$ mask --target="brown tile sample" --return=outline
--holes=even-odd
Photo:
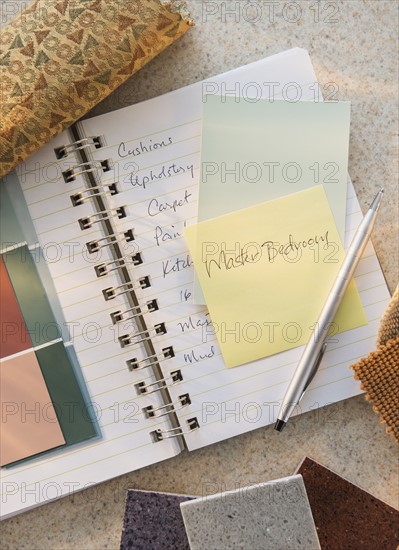
[[[301,474],[303,478],[322,549],[335,550],[372,550],[377,549],[396,550],[399,544],[399,512],[393,508],[342,477],[311,459],[306,457],[295,473]]]

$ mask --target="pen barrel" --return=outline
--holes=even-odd
[[[366,214],[353,239],[344,259],[338,275],[329,294],[329,295],[325,305],[326,308],[330,297],[336,298],[334,316],[338,308],[341,300],[354,274],[356,268],[371,235],[377,213],[377,211],[368,211]]]
[[[278,418],[286,422],[294,411],[304,392],[313,376],[315,368],[323,347],[332,322],[341,302],[343,296],[353,276],[355,270],[370,237],[377,214],[378,208],[368,210],[362,222],[358,228],[345,257],[338,275],[328,296],[310,339],[305,348],[283,400]]]

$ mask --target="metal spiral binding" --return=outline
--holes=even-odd
[[[97,171],[95,170],[100,170],[104,172],[110,171],[113,165],[110,159],[100,161],[95,161],[83,162],[72,167],[62,172],[64,180],[67,184],[75,180],[77,176],[84,174],[88,174]]]
[[[159,362],[157,353],[146,357],[143,359],[139,360],[135,357],[126,361],[127,366],[130,371],[137,370],[142,370],[158,363]],[[173,358],[175,355],[174,351],[173,346],[169,346],[162,349],[162,354],[164,359]],[[150,361],[150,363],[146,364],[146,361]]]
[[[117,235],[123,237],[127,242],[131,242],[135,240],[133,231],[134,230],[130,229],[120,234],[115,234],[109,235],[100,239],[90,241],[85,244],[87,248],[89,253],[93,253],[97,252],[101,249],[107,247],[112,246],[118,242]]]
[[[173,384],[183,381],[183,376],[181,370],[177,370],[170,373],[170,376],[159,379],[154,382],[148,383],[144,381],[138,382],[140,383],[135,384],[135,388],[139,395],[144,394],[151,394],[156,392],[168,386],[168,381]],[[163,384],[157,388],[156,384]]]
[[[187,393],[179,396],[178,401],[168,403],[164,405],[157,407],[150,405],[143,408],[143,412],[147,418],[152,418],[154,417],[159,418],[170,414],[170,408],[176,408],[176,406],[180,405],[180,409],[191,404],[191,400],[190,395]],[[162,411],[161,414],[156,414],[160,411]],[[167,412],[162,412],[165,410]]]
[[[159,310],[159,307],[157,299],[153,299],[145,303],[148,311],[143,311],[143,306],[138,306],[122,311],[119,310],[110,314],[113,324],[116,324],[123,321],[131,320],[136,318],[144,313],[151,313],[155,311]],[[128,313],[132,313],[133,314],[125,318],[125,314],[130,314]]]
[[[150,433],[152,437],[154,442],[158,442],[163,440],[172,438],[177,437],[188,434],[200,427],[198,420],[195,416],[194,418],[187,419],[186,423],[187,423],[189,429],[185,431],[182,427],[173,428],[169,430],[164,430],[158,429]]]
[[[87,216],[78,220],[81,229],[84,230],[92,227],[94,224],[103,222],[111,219],[109,215],[112,211],[108,210],[104,210],[95,213],[89,216]],[[125,207],[122,206],[115,209],[116,214],[119,219],[125,218],[126,214]]]
[[[157,430],[149,433],[154,441],[160,441],[164,439],[180,437],[200,427],[196,417],[186,421],[189,428],[186,432],[179,424],[174,407],[183,407],[192,403],[189,394],[180,395],[178,401],[172,402],[169,392],[169,386],[183,380],[181,370],[176,370],[164,377],[159,364],[159,358],[166,359],[175,357],[173,346],[166,346],[158,354],[151,342],[155,335],[167,334],[165,323],[157,323],[152,327],[148,327],[142,315],[159,310],[158,300],[154,299],[149,300],[142,306],[134,291],[151,287],[150,276],[142,276],[133,282],[127,269],[127,259],[135,266],[144,264],[141,252],[124,255],[120,239],[130,242],[135,240],[134,229],[119,232],[115,232],[114,220],[116,216],[120,219],[127,217],[125,205],[112,209],[108,208],[107,195],[118,195],[117,182],[101,185],[100,172],[108,172],[113,167],[112,160],[94,160],[90,154],[90,148],[102,148],[104,143],[101,137],[79,138],[79,131],[72,126],[71,132],[75,140],[70,144],[55,148],[56,159],[66,158],[73,151],[83,161],[62,172],[65,183],[73,182],[78,176],[83,175],[88,187],[71,195],[71,200],[74,208],[90,200],[94,202],[96,213],[77,220],[82,231],[90,228],[95,224],[101,224],[106,236],[86,242],[86,248],[92,254],[108,246],[112,259],[95,266],[96,277],[102,277],[116,270],[121,284],[102,290],[103,298],[108,301],[124,295],[130,307],[122,311],[118,310],[110,314],[113,325],[126,321],[133,321],[137,327],[137,331],[118,337],[121,348],[143,345],[147,355],[142,359],[133,356],[125,362],[130,372],[150,368],[155,378],[154,382],[142,381],[134,385],[138,394],[148,395],[160,391],[164,404],[154,408],[153,404],[142,409],[147,418],[157,418],[168,416],[173,427],[169,430]]]
[[[106,186],[106,188],[104,186],[94,186],[89,189],[86,189],[71,195],[71,200],[74,207],[78,206],[99,195],[104,194],[105,189],[107,188],[111,196],[118,194],[118,190],[115,182]]]
[[[120,269],[126,266],[125,261],[128,259],[131,264],[136,266],[141,265],[143,261],[140,253],[137,253],[130,256],[126,256],[105,262],[102,263],[94,267],[97,277],[102,277],[108,274],[113,271]],[[115,267],[109,267],[114,266]]]
[[[149,276],[143,276],[135,283],[129,282],[131,283],[125,283],[120,285],[116,287],[110,287],[103,290],[102,292],[105,299],[107,301],[114,299],[117,297],[130,292],[133,290],[150,288],[151,284]]]
[[[57,159],[65,158],[72,152],[80,151],[87,148],[91,148],[93,145],[96,150],[104,146],[103,138],[100,135],[95,137],[89,137],[80,139],[73,142],[69,144],[58,147],[54,149],[55,153]]]
[[[147,328],[146,330],[138,332],[134,332],[118,337],[118,340],[122,348],[132,345],[136,345],[153,337],[148,334],[154,330],[155,335],[162,335],[167,333],[166,326],[165,328],[165,323],[160,323],[155,325],[151,328]],[[139,341],[134,339],[140,337]]]

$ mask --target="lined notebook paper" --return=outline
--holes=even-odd
[[[74,141],[68,132],[60,136],[23,166],[20,181],[41,246],[49,252],[49,268],[96,411],[103,437],[94,443],[5,473],[3,490],[10,492],[2,513],[7,515],[49,499],[43,490],[22,499],[21,483],[42,488],[51,481],[58,487],[58,496],[170,457],[178,453],[183,439],[190,451],[273,422],[281,399],[301,353],[299,348],[234,369],[226,370],[215,338],[204,342],[203,329],[210,323],[206,308],[192,304],[194,269],[181,232],[185,225],[196,221],[197,213],[203,91],[220,90],[236,83],[258,82],[267,97],[266,81],[285,83],[295,81],[302,89],[302,99],[314,100],[316,79],[306,50],[294,49],[210,80],[122,110],[83,121],[78,130],[93,145],[93,137],[99,137],[102,146],[85,148],[91,166],[101,182],[102,193],[121,247],[126,268],[144,312],[151,335],[142,339],[151,340],[161,372],[161,379],[156,377],[151,368],[129,369],[126,362],[134,359],[134,365],[147,366],[145,348],[125,339],[134,329],[134,321],[110,323],[110,314],[128,308],[124,293],[109,301],[104,300],[104,289],[122,289],[118,269],[98,278],[93,267],[113,260],[106,245],[97,255],[87,253],[87,242],[106,238],[98,223],[82,231],[77,220],[98,214],[90,199],[74,209],[70,196],[87,187],[87,165],[83,166],[84,174],[73,168],[83,161],[78,151],[57,160],[56,150]],[[356,281],[369,322],[367,326],[339,335],[327,351],[324,363],[301,404],[302,411],[355,395],[361,390],[346,367],[373,347],[379,319],[390,296],[371,243],[358,267]],[[349,182],[346,242],[350,240],[362,216],[353,187]],[[166,386],[172,405],[167,405],[157,389]],[[74,178],[66,184],[65,176],[72,167]],[[151,312],[148,305],[157,300],[157,310]],[[170,419],[173,411],[179,423],[177,428]],[[155,433],[179,436],[154,438]],[[151,391],[140,392],[140,382]],[[162,325],[164,329],[156,333],[154,327]],[[115,183],[118,193],[110,194]],[[148,415],[149,405],[156,414]]]

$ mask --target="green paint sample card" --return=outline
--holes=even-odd
[[[37,247],[32,253],[26,245],[22,245],[13,249],[9,250],[2,256],[20,306],[23,317],[33,345],[33,347],[48,343],[56,339],[61,337],[61,328],[56,322],[48,300],[46,292],[39,277],[35,262],[40,259],[41,249]]]
[[[95,425],[93,415],[93,409],[85,398],[71,363],[71,360],[62,341],[52,345],[44,347],[36,351],[36,355],[54,405],[61,428],[67,445],[78,443],[92,438],[98,435]]]

